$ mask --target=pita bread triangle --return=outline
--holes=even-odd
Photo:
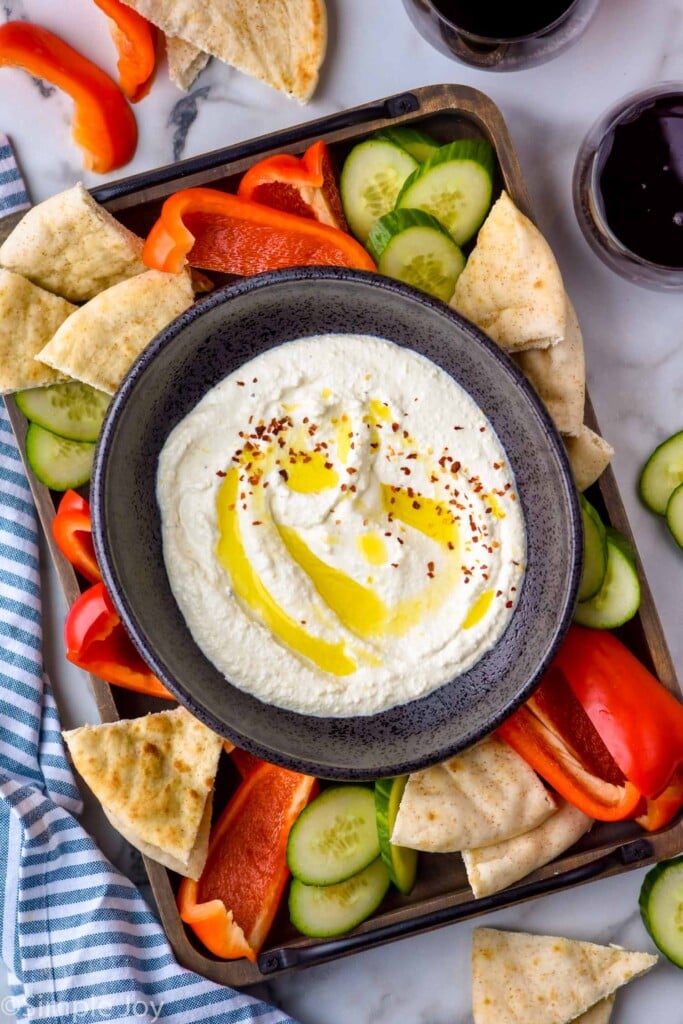
[[[651,969],[658,959],[650,954],[559,937],[504,931],[488,928],[478,928],[473,931],[472,952],[472,997],[474,1024],[571,1024],[581,1017],[627,982]],[[602,1020],[605,1009],[600,1006],[588,1020]]]
[[[511,352],[540,348],[555,344],[565,336],[567,312],[564,286],[559,268],[551,249],[540,231],[515,205],[504,190],[492,207],[479,232],[476,243],[458,280],[450,305],[475,323],[505,350]]]
[[[177,37],[245,73],[303,102],[308,100],[316,87],[319,69],[325,54],[327,35],[327,20],[324,0],[215,0],[211,3],[199,3],[195,0],[123,0],[126,4],[153,23],[168,36]]]
[[[75,767],[101,805],[110,822],[133,845],[147,855],[184,875],[198,879],[206,859],[214,782],[223,741],[182,707],[171,710],[95,726],[87,725],[63,734]]]

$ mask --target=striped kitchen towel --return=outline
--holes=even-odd
[[[18,1019],[38,1019],[49,1024],[94,1024],[132,1018],[186,1024],[233,1024],[256,1021],[262,1024],[294,1024],[291,1018],[261,1001],[205,979],[177,965],[161,926],[136,887],[110,864],[77,820],[82,805],[63,747],[58,713],[42,663],[38,531],[32,498],[4,405],[0,405],[0,953],[9,973],[13,1010]],[[23,194],[19,174],[0,181],[0,208],[8,209],[7,196]]]
[[[0,216],[25,209],[30,205],[28,195],[14,156],[10,142],[6,135],[0,133]]]

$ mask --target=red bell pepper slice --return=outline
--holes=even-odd
[[[530,700],[499,727],[499,734],[562,795],[586,813],[599,820],[617,820],[636,817],[647,828],[658,828],[675,816],[683,804],[683,707],[613,634],[572,626],[554,661]]]
[[[137,125],[132,111],[119,87],[107,74],[60,38],[40,26],[15,20],[0,26],[0,66],[16,66],[39,78],[44,79],[68,93],[74,101],[75,105],[72,121],[72,133],[74,140],[84,151],[84,167],[98,173],[106,173],[127,163],[132,158],[137,142]]]
[[[207,862],[198,882],[184,877],[178,891],[178,905],[181,918],[213,954],[224,959],[246,958],[254,962],[263,945],[276,913],[289,875],[286,860],[286,850],[289,833],[298,815],[317,792],[317,781],[312,777],[261,762],[243,780],[211,833]]]
[[[94,0],[95,4],[109,17],[111,34],[118,52],[119,86],[131,103],[136,103],[149,92],[154,76],[156,60],[157,29],[140,14],[119,0]]]
[[[553,664],[564,674],[569,685],[621,771],[648,798],[658,796],[666,787],[677,769],[683,762],[683,706],[612,633],[572,626]]]
[[[160,216],[147,237],[143,253],[143,261],[150,268],[173,273],[181,272],[186,263],[202,269],[247,276],[270,270],[309,265],[332,265],[374,270],[375,266],[365,249],[348,234],[330,226],[246,200],[231,194],[208,188],[191,188],[174,193],[164,202]]]
[[[58,547],[75,569],[91,583],[100,582],[102,578],[96,559],[92,537],[92,526],[88,502],[75,491],[69,490],[64,493],[52,524],[52,533]]]
[[[243,176],[238,187],[238,196],[283,211],[310,218],[345,231],[347,226],[328,148],[323,140],[312,143],[301,158],[288,154],[280,154],[263,159],[251,167]]]
[[[71,607],[65,621],[65,633],[66,657],[74,664],[110,683],[151,696],[176,700],[147,666],[137,651],[125,630],[103,583],[97,583],[82,594]]]

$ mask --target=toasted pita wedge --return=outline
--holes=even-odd
[[[579,436],[583,425],[585,394],[585,364],[583,338],[576,313],[569,297],[565,295],[566,307],[566,327],[564,337],[556,344],[543,349],[530,349],[512,356],[545,405],[558,430],[566,435]]]
[[[506,192],[502,192],[480,229],[476,243],[458,280],[450,304],[482,329],[507,352],[514,352],[554,345],[564,337],[566,325],[566,304],[564,287],[558,265],[548,244],[536,226],[519,211]]]
[[[472,954],[472,997],[474,1024],[569,1024],[629,981],[651,969],[657,963],[657,957],[647,953],[628,951],[615,946],[605,946],[560,937],[501,931],[489,928],[478,928],[473,931]]]
[[[63,734],[75,767],[98,800],[111,823],[134,846],[153,859],[188,877],[198,879],[206,860],[214,783],[222,744],[221,739],[183,708],[178,708],[133,719],[93,726],[87,725]]]
[[[65,378],[62,374],[36,361],[35,356],[46,344],[57,329],[76,308],[65,300],[46,291],[35,285],[22,276],[0,268],[0,394],[52,384]]]
[[[593,825],[593,820],[563,799],[558,797],[558,808],[542,823],[529,831],[510,839],[488,846],[461,851],[470,885],[476,899],[502,890],[549,862],[573,845]]]
[[[160,330],[192,304],[194,295],[189,275],[184,272],[176,275],[148,269],[143,273],[109,288],[72,313],[37,356],[42,363],[109,394],[113,394],[133,362]]]
[[[504,742],[494,737],[489,737],[446,762],[410,775],[400,805],[391,839],[394,844],[431,852],[450,852],[490,845],[528,831],[547,819],[556,810],[555,802],[529,765]]]
[[[143,241],[113,218],[106,210],[94,201],[80,182],[71,189],[53,196],[28,210],[0,248],[0,266],[23,275],[41,287],[74,303],[87,301],[111,285],[143,272],[146,268],[142,261]]]
[[[325,54],[327,35],[327,21],[324,0],[273,0],[269,3],[264,0],[215,0],[211,3],[198,3],[194,0],[124,0],[128,4],[170,36],[177,37],[304,103],[311,97],[317,83],[319,69]]]
[[[171,36],[166,36],[166,50],[170,80],[182,90],[187,91],[194,81],[210,60],[210,55],[182,39]]]
[[[563,439],[576,484],[580,491],[584,491],[597,480],[609,464],[614,454],[614,449],[609,443],[585,425],[577,436],[564,436]]]

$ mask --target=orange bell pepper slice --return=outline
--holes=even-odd
[[[75,103],[72,125],[73,140],[84,150],[84,167],[98,173],[106,173],[124,165],[133,157],[137,142],[137,125],[132,111],[119,87],[107,74],[60,38],[40,26],[15,20],[0,26],[0,66],[17,66],[38,78],[44,79],[68,93]]]
[[[73,490],[67,490],[60,501],[56,515],[52,522],[52,533],[57,546],[74,568],[91,583],[100,582],[102,578],[96,559],[92,537],[92,526],[89,505],[85,499]]]
[[[254,962],[263,945],[276,913],[289,875],[286,860],[286,850],[289,833],[298,815],[317,792],[317,781],[311,777],[261,761],[244,779],[212,831],[206,865],[198,882],[184,877],[178,891],[178,906],[181,919],[190,926],[200,940],[214,955],[226,959],[246,958]]]
[[[97,583],[84,592],[73,604],[66,618],[64,633],[67,660],[109,683],[147,695],[172,700],[176,700],[144,662],[125,630],[103,583]]]
[[[110,22],[110,31],[118,53],[119,86],[131,103],[136,103],[148,93],[154,77],[156,62],[157,29],[140,14],[119,0],[93,0],[96,4],[107,16]]]
[[[637,823],[649,831],[655,831],[664,827],[675,817],[683,805],[683,772],[679,770],[667,787],[658,797],[647,799],[644,813],[636,818]]]
[[[164,203],[159,218],[153,226],[145,242],[143,259],[147,267],[173,273],[180,272],[187,262],[193,267],[244,276],[249,276],[266,271],[298,266],[323,265],[343,266],[374,270],[375,265],[365,249],[349,235],[333,227],[256,203],[231,194],[208,188],[191,188],[174,193]]]
[[[347,231],[347,226],[328,148],[323,140],[312,143],[301,158],[288,154],[280,154],[261,160],[246,171],[239,184],[237,196],[281,210],[296,214]]]

